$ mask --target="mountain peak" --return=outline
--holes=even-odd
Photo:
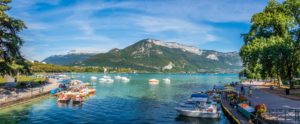
[[[101,53],[99,51],[87,50],[71,50],[66,53],[68,54],[96,54]]]
[[[191,46],[185,45],[175,42],[165,42],[160,40],[150,39],[145,39],[145,41],[153,44],[154,45],[162,46],[165,47],[170,48],[181,49],[182,51],[187,52],[193,53],[199,55],[203,54],[202,53],[202,49],[201,51],[199,48]]]

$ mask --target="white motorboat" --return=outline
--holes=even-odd
[[[163,79],[164,83],[169,84],[171,83],[171,80],[169,78],[165,78]]]
[[[130,79],[124,76],[115,76],[114,78],[119,81],[126,83],[130,81]]]
[[[117,80],[121,80],[122,76],[115,76],[113,77]]]
[[[109,76],[104,76],[101,78],[99,78],[99,81],[102,83],[113,83],[115,81]]]
[[[209,96],[206,94],[202,94],[198,93],[196,94],[192,94],[191,99],[190,98],[187,102],[180,104],[180,106],[179,107],[175,107],[176,111],[181,115],[191,117],[211,118],[219,118],[221,114],[217,107],[217,104],[214,102],[209,100]]]
[[[91,80],[97,80],[97,77],[95,76],[91,76]]]
[[[129,78],[125,77],[121,77],[121,81],[125,83],[129,82],[131,80]]]

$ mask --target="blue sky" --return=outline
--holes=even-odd
[[[128,1],[122,0],[15,0],[11,3],[12,9],[8,12],[12,16],[24,20],[28,28],[19,34],[24,39],[25,43],[22,49],[23,55],[27,58],[33,60],[42,60],[46,57],[56,54],[64,54],[71,50],[89,50],[102,52],[106,52],[113,48],[123,48],[142,39],[151,38],[167,41],[172,41],[205,49],[215,50],[224,52],[233,51],[238,51],[243,43],[240,33],[245,33],[249,30],[251,16],[255,13],[262,11],[267,4],[268,0],[132,0]]]

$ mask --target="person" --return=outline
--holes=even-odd
[[[249,86],[249,90],[248,91],[249,97],[252,97],[252,91],[253,93],[251,86]]]
[[[14,78],[14,79],[16,83],[18,82],[17,79],[17,77]]]
[[[240,90],[241,90],[242,95],[244,96],[245,94],[244,86],[242,85]]]

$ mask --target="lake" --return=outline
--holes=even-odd
[[[18,123],[22,124],[33,123],[41,123],[45,124],[60,123],[127,123],[162,123],[166,124],[171,123],[193,123],[216,124],[225,124],[229,123],[223,115],[220,119],[203,119],[178,116],[178,113],[174,109],[179,103],[189,98],[191,93],[198,91],[210,89],[215,85],[219,85],[239,80],[237,74],[109,74],[109,76],[114,76],[118,75],[125,76],[130,78],[130,82],[125,83],[116,81],[113,83],[100,83],[98,80],[94,82],[96,85],[97,92],[92,96],[88,97],[81,106],[65,105],[66,104],[60,105],[57,102],[57,98],[51,96],[32,101],[28,103],[0,110],[0,123]],[[82,73],[78,74],[72,74],[74,78],[87,82],[91,82],[90,77],[95,76],[100,77],[104,74],[90,73]],[[156,85],[152,85],[147,82],[152,78],[160,79],[160,83]],[[171,79],[171,83],[169,84],[162,82],[163,77]]]

